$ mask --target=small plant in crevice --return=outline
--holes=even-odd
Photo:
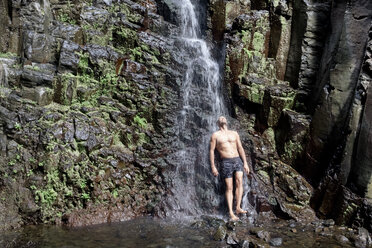
[[[9,167],[10,166],[14,166],[16,164],[16,160],[14,159],[12,159],[12,160],[8,162]]]
[[[84,200],[90,200],[90,195],[89,194],[84,192],[84,193],[81,194],[81,198]]]
[[[77,23],[75,19],[71,18],[71,17],[68,13],[64,12],[59,12],[56,18],[58,20],[61,22],[73,25],[77,25],[75,24]]]
[[[20,129],[21,131],[22,127],[20,123],[16,122],[14,126],[15,129],[19,131]]]
[[[137,115],[136,115],[133,120],[135,124],[139,127],[143,129],[147,129],[148,124],[146,119],[141,117]]]

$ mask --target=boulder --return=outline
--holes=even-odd
[[[81,47],[77,44],[71,41],[67,40],[65,40],[62,44],[62,46],[60,52],[60,56],[58,69],[61,73],[62,72],[66,70],[70,70],[74,72],[76,72],[78,68],[80,55],[83,52]]]
[[[76,97],[77,95],[77,89],[78,77],[77,77],[70,73],[66,73],[62,74],[59,74],[53,84],[54,94],[54,101],[60,104],[66,105],[70,105]]]
[[[275,139],[276,147],[278,154],[283,161],[293,166],[295,165],[296,159],[300,158],[303,154],[304,150],[304,145],[307,141],[309,137],[310,117],[296,112],[292,110],[288,109],[283,109],[277,125],[275,129]]]
[[[277,124],[281,115],[283,109],[290,109],[293,107],[296,94],[295,90],[287,85],[283,84],[276,84],[278,85],[273,85],[266,88],[265,91],[263,101],[263,109],[264,117],[265,121],[269,127],[275,127]]]
[[[220,225],[217,229],[213,236],[214,240],[219,241],[220,241],[224,240],[227,234],[227,230],[225,226],[224,225]]]
[[[53,99],[53,90],[47,87],[38,86],[36,87],[31,88],[27,87],[23,87],[22,90],[22,95],[23,97],[31,100],[37,103],[38,105],[43,106],[47,105],[51,103]]]
[[[21,84],[28,87],[42,86],[46,86],[51,88],[52,86],[55,74],[55,68],[53,65],[49,64],[43,64],[33,63],[29,65],[25,65],[21,76]]]
[[[33,62],[40,63],[56,63],[56,53],[57,55],[55,38],[52,36],[46,34],[33,32],[34,31],[26,31],[24,37],[25,55],[24,53],[25,58]]]

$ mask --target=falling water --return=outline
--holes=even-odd
[[[185,66],[185,72],[180,91],[180,95],[178,121],[178,133],[177,151],[168,157],[176,167],[168,172],[167,177],[171,194],[164,202],[165,214],[176,218],[206,214],[221,214],[221,210],[227,211],[224,194],[224,185],[221,179],[212,175],[209,160],[209,143],[212,133],[217,130],[216,121],[219,116],[228,114],[222,95],[221,76],[218,63],[213,59],[206,41],[200,38],[201,32],[193,4],[188,0],[179,1],[174,0],[174,4],[179,7],[180,32],[176,43],[182,57],[182,62]],[[242,202],[244,208],[250,209],[247,199],[246,194]],[[245,181],[244,185],[245,195],[249,190],[249,186]]]
[[[181,113],[181,128],[185,128],[186,121],[188,110],[193,107],[189,105],[192,98],[191,94],[195,93],[192,88],[193,84],[193,80],[199,80],[194,77],[196,69],[201,69],[202,77],[198,83],[207,89],[205,96],[208,99],[200,99],[203,101],[209,101],[212,110],[206,115],[208,125],[206,129],[212,130],[214,126],[213,124],[219,115],[223,114],[226,112],[219,89],[220,87],[220,76],[219,65],[212,57],[206,42],[198,37],[201,33],[199,25],[194,8],[190,0],[185,0],[180,3],[181,11],[180,10],[181,26],[181,38],[185,45],[185,46],[194,51],[193,56],[186,62],[187,66],[187,71],[186,71],[182,89],[183,101],[183,107]],[[199,64],[202,68],[198,68]]]
[[[172,182],[170,188],[172,192],[172,197],[167,200],[168,207],[167,214],[172,215],[176,217],[209,213],[219,209],[223,201],[223,197],[220,193],[220,184],[218,179],[213,177],[210,171],[209,154],[209,140],[212,132],[216,130],[216,121],[219,115],[226,115],[227,111],[224,105],[221,89],[221,77],[219,69],[219,65],[212,57],[206,42],[200,38],[201,32],[195,11],[195,6],[188,0],[178,1],[174,0],[179,7],[179,11],[181,30],[178,41],[182,46],[186,54],[184,62],[186,66],[186,70],[181,88],[180,111],[178,118],[178,133],[180,149],[174,154],[173,158],[177,164],[174,174],[170,175]]]

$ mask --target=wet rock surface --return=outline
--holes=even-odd
[[[172,95],[176,95],[177,89],[173,84],[179,76],[177,65],[173,61],[167,36],[171,25],[161,20],[153,1],[99,2],[92,3],[88,1],[59,3],[46,1],[14,4],[1,7],[2,11],[6,6],[6,13],[12,24],[1,25],[11,30],[13,24],[24,30],[22,50],[12,49],[10,39],[15,40],[16,36],[7,36],[9,46],[1,49],[1,100],[1,145],[4,158],[0,163],[2,194],[14,195],[14,199],[1,198],[1,206],[9,210],[0,211],[1,229],[6,229],[24,224],[41,223],[62,223],[74,226],[131,219],[136,216],[152,212],[163,190],[158,161],[169,152],[166,147],[169,140],[164,134],[173,121],[172,112],[176,102]]]
[[[104,1],[2,1],[0,5],[0,57],[0,229],[16,228],[23,225],[43,223],[79,226],[126,220],[148,214],[166,216],[166,209],[159,202],[170,195],[173,176],[172,172],[182,162],[177,138],[182,85],[187,57],[195,55],[195,49],[183,49],[181,41],[176,37],[179,32],[179,6],[170,0]],[[225,99],[229,104],[231,128],[239,131],[252,171],[248,178],[249,221],[233,224],[205,216],[192,227],[208,229],[208,236],[191,235],[190,240],[200,245],[207,239],[222,241],[217,245],[236,247],[309,247],[323,245],[366,247],[371,244],[372,218],[370,179],[370,124],[371,38],[371,1],[355,1],[349,4],[343,1],[335,5],[330,1],[230,1],[214,0],[201,4],[201,9],[208,7],[207,16],[199,16],[207,23],[203,35],[215,49],[214,56],[224,61]],[[224,203],[209,199],[223,198],[223,189],[209,179],[198,176],[197,203],[215,213],[225,212]],[[190,111],[194,119],[181,138],[185,144],[199,143],[206,123],[202,119],[213,107],[206,99],[201,106]],[[205,99],[205,86],[200,79],[204,76],[203,62],[196,61],[193,86],[198,99]],[[37,243],[16,238],[17,243],[34,248]],[[283,219],[267,225],[266,221],[277,218]],[[321,222],[318,217],[328,219]]]
[[[369,187],[368,157],[367,124],[363,124],[363,113],[368,120],[368,94],[366,86],[370,82],[369,68],[371,15],[366,15],[361,19],[356,17],[362,12],[360,8],[371,9],[370,3],[356,2],[350,5],[343,3],[336,6],[330,1],[315,2],[297,1],[292,5],[284,1],[271,2],[251,1],[251,9],[231,16],[221,17],[225,24],[224,38],[226,45],[225,78],[233,114],[239,121],[241,130],[248,131],[243,141],[249,149],[255,173],[253,180],[259,181],[259,195],[255,199],[257,212],[272,211],[277,216],[310,222],[316,216],[323,218],[334,218],[336,223],[370,228],[370,203],[362,197],[368,197]],[[290,49],[285,45],[289,39],[291,44]],[[224,6],[227,13],[229,4]],[[340,113],[350,113],[349,117]],[[287,167],[295,169],[292,173]],[[235,5],[239,5],[238,1],[233,1]],[[303,176],[297,177],[298,171]],[[341,29],[340,22],[344,23]]]

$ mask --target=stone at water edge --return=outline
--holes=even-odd
[[[348,238],[342,235],[338,235],[336,238],[338,242],[343,243],[349,243],[350,242]]]
[[[323,224],[325,227],[330,227],[335,225],[335,221],[332,219],[328,219],[324,221]]]
[[[273,246],[278,247],[276,246],[281,246],[283,241],[282,238],[278,237],[276,238],[272,238],[269,242],[270,245]]]
[[[256,235],[257,237],[261,239],[267,241],[265,242],[269,241],[270,237],[270,233],[267,231],[261,230],[257,232]]]
[[[237,245],[239,243],[239,239],[236,237],[236,233],[234,232],[230,233],[227,236],[226,243],[230,245]]]
[[[227,230],[225,226],[221,225],[220,225],[215,233],[213,237],[215,239],[213,240],[220,241],[224,240],[227,234]]]
[[[240,247],[243,248],[249,248],[250,246],[250,244],[251,242],[247,240],[244,240],[240,242]]]
[[[358,227],[358,235],[354,243],[356,247],[360,248],[364,247],[368,247],[372,245],[372,241],[368,231],[364,228],[360,227],[359,229]]]
[[[228,221],[230,222],[226,223],[226,226],[228,230],[230,230],[235,231],[236,229],[236,222],[232,221]]]

